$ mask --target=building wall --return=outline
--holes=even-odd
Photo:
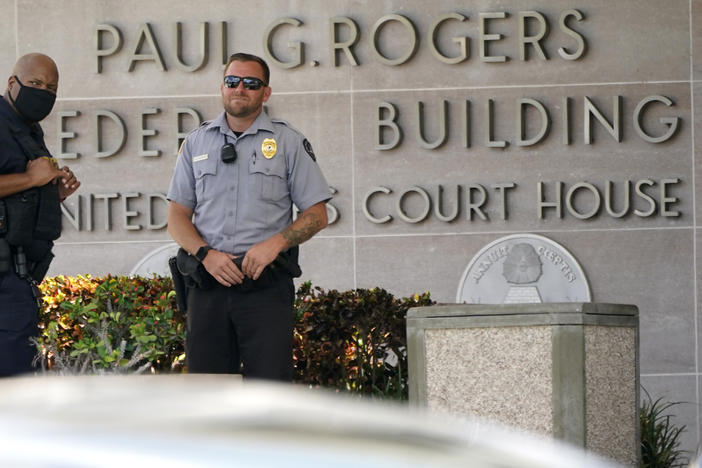
[[[17,56],[36,50],[49,54],[59,63],[61,81],[56,109],[43,124],[49,146],[81,179],[83,186],[64,206],[75,221],[66,220],[50,274],[126,274],[147,255],[172,242],[164,227],[165,202],[155,194],[166,194],[181,132],[197,125],[189,114],[178,115],[179,109],[194,109],[206,120],[220,113],[219,89],[224,55],[239,50],[265,55],[264,43],[280,62],[293,63],[296,53],[287,43],[301,41],[305,48],[303,64],[288,68],[272,63],[270,114],[290,121],[312,141],[318,161],[336,193],[330,213],[337,220],[302,248],[303,279],[325,288],[383,287],[400,296],[427,291],[439,302],[454,302],[460,277],[472,257],[486,244],[511,233],[537,233],[558,242],[577,258],[589,279],[593,301],[637,304],[641,314],[641,383],[652,395],[683,402],[675,421],[687,425],[685,448],[695,450],[699,436],[698,258],[698,146],[702,60],[702,0],[601,0],[521,2],[515,1],[294,1],[272,0],[255,3],[213,0],[204,7],[186,1],[90,0],[5,0],[0,0],[4,12],[0,34],[0,68],[8,74]],[[530,46],[525,60],[520,58],[519,26],[524,15],[528,36],[540,30],[535,12],[542,16],[548,32],[541,41],[545,60]],[[207,56],[201,67],[191,72],[177,67],[176,23],[183,23],[182,62],[192,64],[199,60],[200,23],[207,22]],[[455,58],[461,52],[456,38],[469,37],[469,57],[453,65],[440,60],[432,50],[432,26],[445,14],[454,12],[468,18],[443,20],[433,36],[440,54]],[[537,143],[519,146],[518,115],[523,115],[524,140],[535,137],[545,124],[531,100],[520,114],[517,102],[526,98],[539,102],[548,115],[548,131]],[[330,24],[335,20],[338,42],[354,37],[350,19],[359,28],[352,49],[357,66],[341,51],[330,57]],[[589,101],[611,126],[619,103],[620,135],[615,137],[595,118],[586,126],[586,106]],[[635,124],[652,137],[664,135],[669,126],[660,118],[677,118],[677,131],[663,142],[653,143],[640,136]],[[125,128],[124,144],[112,156],[96,157],[120,145],[119,126],[105,111],[117,116]],[[636,107],[649,96],[665,96],[672,105],[651,101],[636,120]],[[387,65],[384,59],[398,59],[411,50],[413,33],[416,37],[416,52],[402,65]],[[441,215],[452,213],[459,189],[458,215],[449,223],[436,214],[442,185]],[[561,212],[539,204],[539,184],[546,202],[555,202],[561,182]],[[120,33],[121,48],[99,59],[97,49],[108,50],[116,38],[107,25]],[[574,54],[580,49],[574,36],[584,38],[585,52],[575,60],[564,60],[558,50]],[[446,106],[445,142],[432,150],[424,147],[441,138],[443,106]],[[403,130],[399,144],[388,150],[394,136],[393,123]],[[301,24],[283,23],[266,35],[277,20],[295,17]],[[613,205],[607,211],[605,190],[611,180]],[[579,22],[572,11],[562,27],[558,21],[572,9],[583,15]],[[432,203],[426,206],[415,186],[425,191]],[[630,186],[630,203],[627,211],[623,190]],[[385,215],[393,216],[389,223],[370,222]],[[485,18],[485,41],[481,41],[481,13]],[[404,221],[396,203],[406,218],[427,217],[419,222]],[[367,194],[380,186],[392,190],[386,193]],[[141,151],[161,151],[157,156],[139,155]],[[161,50],[163,68],[153,47]]]

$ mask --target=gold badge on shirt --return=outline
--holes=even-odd
[[[274,157],[276,153],[277,149],[277,145],[275,140],[270,138],[263,139],[261,150],[263,154],[266,159],[270,159]]]

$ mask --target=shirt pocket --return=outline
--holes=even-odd
[[[266,159],[258,156],[249,162],[249,172],[253,181],[253,191],[260,199],[270,202],[280,202],[290,197],[287,182],[285,160],[281,157]]]
[[[217,159],[212,158],[193,163],[193,171],[195,179],[195,189],[197,200],[209,200],[215,198],[216,192]]]

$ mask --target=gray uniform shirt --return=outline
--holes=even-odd
[[[329,200],[331,196],[328,184],[316,162],[311,147],[303,135],[282,121],[271,120],[263,111],[248,129],[237,138],[228,126],[224,111],[217,119],[203,124],[187,136],[179,154],[167,198],[194,210],[194,226],[209,245],[218,250],[235,254],[242,254],[255,244],[264,240],[279,232],[292,223],[292,203],[302,211],[317,203]],[[236,161],[228,164],[221,161],[221,149],[225,142],[234,144],[237,155]]]

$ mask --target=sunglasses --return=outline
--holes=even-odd
[[[224,77],[224,86],[230,88],[237,88],[240,82],[243,82],[244,89],[249,90],[257,90],[264,86],[268,86],[261,79],[254,77],[241,77],[233,75],[228,75]]]

